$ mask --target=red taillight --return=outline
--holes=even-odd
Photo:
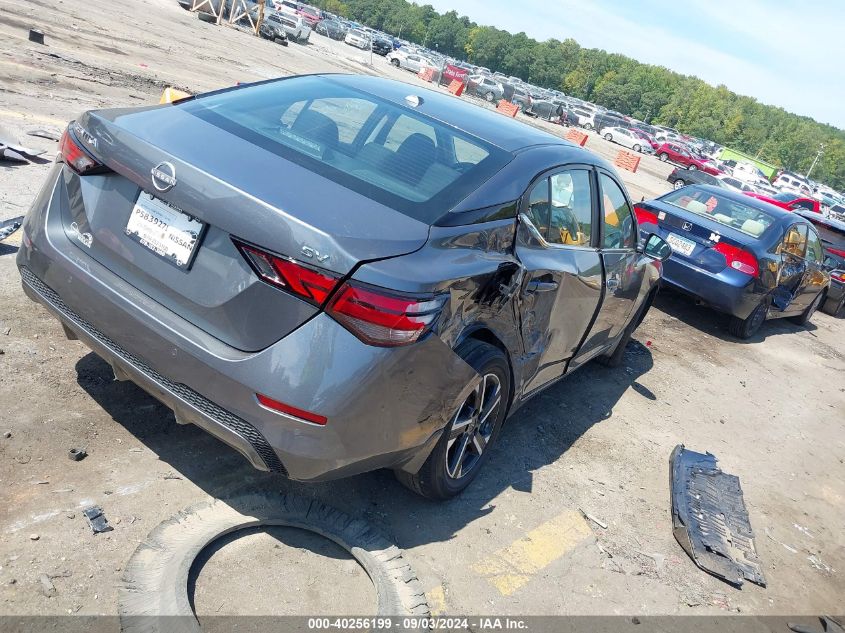
[[[831,278],[835,280],[840,282],[845,283],[845,272],[831,272],[830,274]]]
[[[722,242],[717,242],[713,248],[718,252],[724,255],[728,266],[742,273],[755,277],[759,274],[759,269],[756,257],[751,253],[738,247]]]
[[[236,241],[236,244],[259,277],[270,284],[283,289],[305,300],[318,306],[322,306],[337,284],[338,278],[324,271],[318,271],[297,262],[289,258],[282,257]]]
[[[64,132],[60,141],[60,152],[61,160],[78,174],[83,175],[91,173],[103,169],[103,165],[89,155],[79,144],[69,127]]]
[[[444,303],[443,298],[421,298],[396,295],[382,290],[349,282],[344,285],[327,308],[326,312],[368,344],[387,347],[408,344],[416,341],[429,330],[437,317]]]
[[[649,224],[658,225],[658,219],[657,215],[653,212],[638,205],[635,205],[634,209],[637,217],[638,225]]]
[[[258,401],[262,406],[271,410],[289,415],[311,423],[323,426],[327,424],[327,418],[323,416],[291,406],[271,398],[262,394],[257,393],[256,397]]]

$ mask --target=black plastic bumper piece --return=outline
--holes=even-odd
[[[677,445],[670,456],[670,477],[673,530],[675,538],[698,566],[709,573],[737,587],[741,586],[744,579],[765,587],[761,563],[757,556],[754,540],[738,477],[724,473],[718,468],[716,458],[710,453],[703,454],[688,450],[682,445]]]

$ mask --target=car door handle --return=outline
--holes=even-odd
[[[526,293],[548,292],[557,290],[558,286],[558,282],[552,281],[553,282],[545,281],[533,280],[528,282],[526,289]]]
[[[620,283],[618,278],[614,277],[611,277],[606,280],[606,286],[608,290],[614,291],[618,288]]]

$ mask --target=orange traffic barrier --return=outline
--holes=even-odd
[[[588,139],[588,135],[574,128],[570,128],[565,135],[565,139],[570,141],[582,147],[585,146]]]
[[[429,67],[421,68],[417,76],[427,82],[432,82],[434,75],[434,69]]]
[[[466,85],[462,81],[456,80],[452,80],[448,87],[449,92],[456,96],[461,96]]]
[[[504,100],[500,100],[496,108],[497,111],[507,116],[515,117],[519,110],[519,106],[511,103],[503,99]]]
[[[641,158],[638,154],[632,153],[621,149],[618,153],[614,162],[615,166],[632,172],[636,172]]]
[[[163,92],[159,103],[162,104],[172,103],[172,102],[188,97],[192,96],[191,94],[171,87],[167,87]]]

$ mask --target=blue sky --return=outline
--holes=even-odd
[[[495,26],[513,32],[522,31],[539,40],[573,38],[583,46],[621,53],[643,62],[665,66],[681,73],[695,75],[714,85],[724,84],[733,91],[845,129],[845,0],[445,0],[416,0],[421,3],[429,3],[442,12],[453,9],[480,24]]]

